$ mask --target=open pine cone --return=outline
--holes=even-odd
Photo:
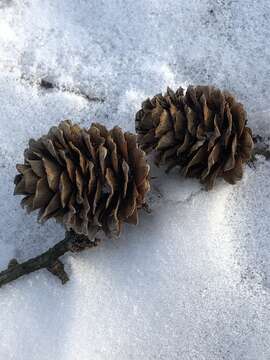
[[[220,90],[211,86],[189,86],[186,92],[180,87],[175,93],[169,87],[164,97],[160,94],[143,102],[142,107],[136,114],[136,130],[139,135],[138,141],[142,149],[146,151],[156,150],[156,164],[167,164],[168,171],[175,166],[179,165],[186,176],[199,178],[209,190],[213,187],[216,177],[222,177],[231,184],[241,179],[243,174],[243,166],[251,157],[253,147],[252,132],[246,125],[247,121],[246,114],[242,104],[236,101],[234,97],[229,92]]]
[[[95,123],[87,130],[79,127],[67,120],[60,123],[59,127],[52,127],[47,135],[43,136],[36,141],[31,138],[29,145],[24,154],[25,162],[16,166],[19,173],[14,180],[16,185],[14,193],[18,195],[25,195],[22,201],[22,206],[27,208],[28,212],[39,209],[39,220],[44,221],[53,217],[69,229],[73,229],[76,233],[86,235],[91,240],[100,229],[110,236],[119,236],[123,222],[138,224],[138,209],[144,205],[145,195],[149,190],[149,166],[146,162],[144,152],[137,147],[136,136],[130,133],[123,133],[120,128],[116,127],[109,131],[102,125]]]

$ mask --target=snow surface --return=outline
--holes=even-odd
[[[270,360],[270,163],[259,157],[255,169],[247,168],[243,181],[233,187],[220,181],[213,191],[205,192],[196,180],[184,180],[177,174],[166,175],[153,167],[154,180],[149,200],[152,211],[150,215],[141,212],[139,227],[126,226],[119,240],[108,240],[94,250],[76,255],[68,255],[63,258],[72,281],[63,286],[45,270],[32,274],[0,289],[0,360],[130,360],[148,359],[207,360]],[[269,88],[270,84],[270,2],[263,0],[151,0],[76,0],[0,0],[0,255],[0,268],[5,268],[12,257],[22,261],[43,251],[63,237],[64,230],[52,221],[42,226],[36,223],[35,215],[29,216],[19,207],[20,198],[12,196],[16,162],[20,162],[29,137],[39,137],[60,120],[70,118],[86,126],[98,119],[108,126],[119,125],[126,130],[134,130],[134,116],[144,98],[165,90],[167,85],[175,89],[181,85],[211,83],[234,92],[246,106],[254,132],[264,136],[270,136]],[[62,87],[77,89],[89,95],[105,98],[105,102],[89,102],[80,95],[61,90]],[[41,89],[36,85],[42,77],[52,81],[61,89],[49,90]]]

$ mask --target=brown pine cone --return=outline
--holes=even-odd
[[[43,136],[36,141],[31,138],[29,145],[24,154],[24,164],[18,164],[17,169],[19,173],[15,178],[15,195],[25,195],[22,201],[22,206],[27,208],[28,212],[39,209],[39,220],[44,221],[53,217],[69,229],[73,229],[76,233],[85,235],[92,239],[100,229],[110,236],[119,236],[123,222],[138,224],[138,214],[137,210],[145,204],[145,195],[149,190],[149,166],[146,162],[144,152],[137,147],[136,136],[130,133],[123,133],[120,128],[116,127],[109,131],[102,125],[95,123],[87,131],[67,120],[60,123],[59,127],[52,127],[47,135]]]
[[[213,187],[216,177],[222,177],[231,184],[241,179],[243,174],[243,166],[251,157],[253,146],[252,133],[250,128],[246,127],[247,120],[246,113],[241,103],[237,102],[229,92],[220,90],[212,86],[189,86],[186,92],[180,87],[175,93],[169,87],[164,97],[160,94],[143,102],[142,107],[136,114],[136,130],[138,134],[138,141],[142,149],[146,151],[156,150],[156,164],[167,164],[167,171],[176,166],[180,166],[185,176],[196,177],[210,189]]]

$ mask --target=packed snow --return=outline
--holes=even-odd
[[[139,360],[144,359],[195,360],[270,360],[270,162],[258,155],[255,168],[247,167],[244,179],[233,187],[220,180],[213,191],[207,193],[196,180],[184,179],[176,172],[169,175],[152,166],[152,191],[148,199],[152,214],[140,211],[140,223],[137,227],[126,225],[120,239],[104,241],[98,248],[78,254],[66,254],[63,259],[71,280],[64,286],[45,269],[0,288],[0,360]],[[97,120],[110,127],[118,124],[125,130],[134,131],[134,116],[144,98],[165,91],[168,85],[174,89],[190,84],[212,84],[232,91],[248,110],[249,126],[266,139],[270,137],[270,95],[270,2],[263,0],[150,0],[55,0],[0,0],[0,268],[4,269],[12,257],[23,261],[44,251],[64,237],[64,229],[52,221],[43,225],[37,224],[35,214],[27,215],[20,207],[20,197],[13,197],[15,164],[23,160],[23,152],[30,137],[37,138],[61,120],[69,118],[85,126]],[[41,78],[56,83],[55,89],[44,89],[39,86]],[[87,100],[82,94],[102,98],[104,102]]]

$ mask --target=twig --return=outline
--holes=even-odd
[[[64,239],[48,250],[42,254],[34,258],[28,260],[22,263],[18,263],[16,259],[12,259],[9,263],[8,268],[0,273],[0,287],[3,285],[15,280],[20,277],[38,270],[45,268],[61,280],[62,284],[66,283],[70,279],[65,271],[63,263],[58,259],[62,256],[67,252],[76,252],[81,251],[87,248],[91,248],[98,245],[99,240],[95,239],[94,241],[89,240],[88,238],[82,235],[77,234],[72,231],[67,231]]]
[[[247,163],[248,164],[250,168],[256,169],[256,162],[257,160],[256,155],[263,155],[267,161],[268,160],[270,159],[270,150],[266,147],[268,146],[260,147],[255,145],[251,158]]]
[[[252,156],[248,163],[250,167],[256,168],[255,164],[256,160],[256,155],[263,155],[267,161],[268,160],[270,159],[270,149],[268,143],[267,145],[267,140],[269,143],[269,138],[263,138],[262,136],[258,135],[257,135],[253,137],[253,140],[255,145],[253,151]]]
[[[152,211],[150,207],[147,203],[144,203],[142,206],[143,209],[146,213],[151,214]]]
[[[262,155],[267,159],[265,160],[269,160],[270,158],[270,149],[269,149],[266,147],[255,147],[254,150],[254,155]]]
[[[91,96],[81,90],[77,88],[72,87],[68,87],[63,85],[62,86],[56,83],[53,83],[47,80],[43,79],[40,79],[42,80],[38,83],[41,88],[48,89],[56,89],[63,92],[68,92],[82,97],[89,101],[99,102],[103,102],[102,103],[106,100],[104,98],[93,96]]]
[[[88,101],[93,102],[99,102],[103,103],[106,99],[102,97],[92,96],[83,91],[78,88],[74,87],[67,87],[67,86],[56,83],[43,78],[44,79],[37,79],[36,80],[34,76],[27,76],[26,74],[22,74],[21,77],[24,81],[31,85],[36,85],[46,90],[51,90],[55,89],[59,91],[65,92],[72,93],[78,96],[82,97]]]

